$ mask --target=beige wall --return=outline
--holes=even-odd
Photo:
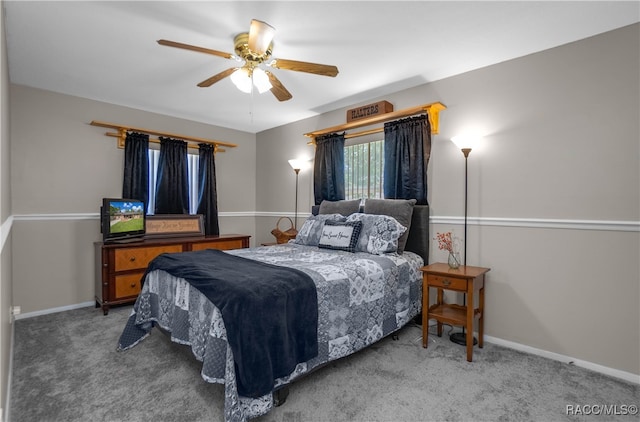
[[[638,263],[640,207],[638,124],[640,24],[585,40],[383,97],[399,109],[440,100],[449,108],[441,113],[441,133],[434,138],[429,174],[429,198],[432,208],[432,232],[450,230],[462,235],[464,158],[448,139],[472,125],[479,125],[486,135],[483,146],[469,156],[469,263],[490,267],[487,289],[486,334],[495,341],[512,342],[633,374],[640,374],[640,300]],[[89,245],[99,238],[97,211],[101,197],[120,194],[123,151],[116,149],[114,139],[103,136],[104,130],[87,124],[94,119],[234,142],[240,146],[217,156],[217,166],[221,231],[252,234],[252,244],[274,240],[269,232],[280,215],[293,215],[295,176],[286,160],[314,153],[303,133],[345,122],[344,108],[255,135],[35,89],[11,85],[11,174],[6,174],[8,146],[3,109],[1,190],[3,223],[12,214],[14,228],[2,255],[1,294],[13,291],[11,304],[22,306],[23,312],[34,312],[93,301],[93,260]],[[299,211],[306,214],[313,200],[310,170],[299,175]],[[6,297],[0,303],[3,352],[6,345]],[[445,259],[432,241],[431,262]],[[2,356],[2,367],[7,368],[8,356]],[[14,269],[5,274],[6,262]]]
[[[449,139],[471,127],[478,127],[486,134],[481,147],[471,152],[468,160],[469,184],[468,264],[493,268],[488,275],[486,333],[497,341],[511,342],[640,375],[640,302],[638,257],[640,253],[638,228],[640,219],[639,140],[639,24],[616,31],[379,98],[373,98],[362,105],[384,99],[393,103],[396,110],[439,101],[448,107],[441,113],[440,134],[434,136],[429,171],[429,197],[432,219],[431,232],[452,230],[462,238],[461,218],[464,214],[464,157]],[[295,180],[285,160],[308,150],[304,133],[344,123],[346,109],[342,109],[258,134],[257,204],[265,214],[257,219],[257,239],[268,239],[278,211],[290,210]],[[301,183],[300,208],[307,211],[313,199],[310,182]],[[432,240],[430,259],[432,263],[447,258]]]
[[[21,306],[23,314],[94,301],[94,279],[92,243],[100,239],[98,212],[102,197],[120,196],[122,187],[123,150],[117,148],[115,138],[104,136],[107,129],[91,126],[90,121],[97,120],[231,142],[239,145],[216,155],[216,164],[221,232],[254,234],[255,188],[255,134],[227,129],[22,86],[11,85],[12,188],[13,210],[13,304]]]

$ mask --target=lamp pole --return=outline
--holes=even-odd
[[[294,168],[294,172],[296,173],[295,194],[295,200],[294,225],[294,229],[298,230],[297,229],[297,224],[298,204],[298,178],[300,170],[300,168]]]
[[[464,259],[463,264],[466,268],[467,258],[467,231],[468,203],[468,168],[467,164],[468,160],[468,156],[472,149],[470,148],[461,148],[465,158],[465,179],[464,202]],[[450,335],[450,340],[455,343],[462,345],[466,345],[466,337],[464,326],[462,332],[454,333]],[[463,306],[466,306],[466,293],[463,297]],[[473,338],[473,344],[477,344],[477,340]],[[473,307],[473,304],[469,305]]]
[[[467,259],[467,215],[468,206],[467,208],[468,188],[468,168],[467,166],[468,156],[472,149],[470,148],[462,148],[462,152],[465,158],[465,180],[464,203],[464,260],[464,264],[466,267]]]

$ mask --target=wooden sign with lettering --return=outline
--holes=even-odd
[[[351,109],[347,110],[347,123],[358,120],[391,112],[393,111],[393,105],[386,101],[382,101],[375,103]]]
[[[146,231],[145,238],[158,237],[185,236],[204,236],[203,215],[166,214],[160,215],[150,215],[146,217]]]

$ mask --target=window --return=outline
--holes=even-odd
[[[188,174],[189,196],[189,214],[196,214],[198,205],[198,184],[199,162],[199,154],[187,154]],[[149,201],[147,209],[147,214],[155,214],[155,192],[159,155],[160,151],[157,149],[148,149],[149,167]]]
[[[374,198],[383,198],[383,177],[384,155],[384,139],[375,141],[345,146],[344,152],[345,156],[345,199]]]

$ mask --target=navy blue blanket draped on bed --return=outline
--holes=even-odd
[[[275,379],[289,375],[299,363],[305,362],[318,355],[317,333],[318,315],[317,292],[311,277],[299,270],[256,261],[236,256],[217,250],[208,250],[160,255],[151,262],[146,272],[162,270],[176,277],[185,279],[207,297],[221,312],[236,365],[236,376],[239,395],[250,397],[259,397],[272,391]],[[127,349],[127,337],[124,332],[120,341],[120,348]]]

